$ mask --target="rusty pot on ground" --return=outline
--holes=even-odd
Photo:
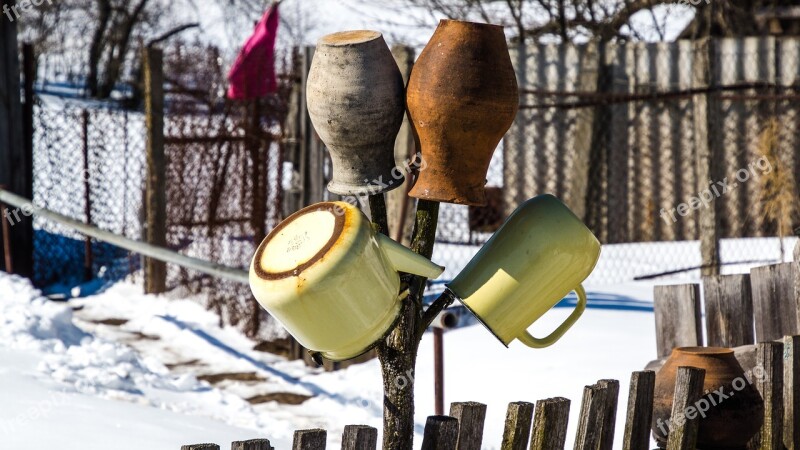
[[[318,42],[308,77],[307,88],[307,102],[310,118],[317,132],[330,151],[333,168],[332,180],[328,186],[329,191],[342,195],[369,195],[389,191],[402,185],[405,177],[395,168],[394,145],[405,112],[403,79],[398,67],[381,34],[375,31],[357,30],[336,33],[322,37]]]
[[[735,358],[733,349],[714,347],[685,347],[674,349],[662,368],[657,372],[654,396],[653,434],[660,447],[665,447],[669,431],[669,421],[671,414],[677,370],[681,365],[705,369],[704,393],[700,400],[693,405],[697,408],[692,416],[687,407],[687,417],[695,416],[699,418],[699,426],[697,448],[705,450],[722,449],[744,449],[749,441],[762,426],[764,415],[762,398],[754,386],[748,380],[741,366]],[[754,371],[750,378],[754,382],[757,375]],[[706,409],[702,414],[697,413],[698,409]]]
[[[519,95],[515,73],[510,58],[502,26],[447,20],[442,20],[412,70],[407,90],[407,104],[409,116],[420,146],[425,168],[410,193],[412,197],[443,202],[481,206],[487,204],[484,189],[489,164],[496,147],[513,122],[519,107]]]

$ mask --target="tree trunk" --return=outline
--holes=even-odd
[[[115,50],[110,52],[110,55],[106,65],[105,75],[95,93],[97,98],[105,99],[110,97],[121,74],[127,58],[131,38],[134,30],[140,19],[144,9],[147,6],[148,0],[141,0],[127,19],[119,26],[120,30],[118,36],[110,46]]]
[[[98,92],[99,80],[99,66],[103,51],[105,47],[106,33],[111,16],[112,8],[109,0],[98,0],[99,15],[97,25],[93,35],[89,53],[88,66],[87,89],[92,97],[96,96]]]
[[[384,390],[384,406],[383,413],[384,427],[383,446],[384,450],[411,450],[413,445],[414,427],[414,389],[416,357],[419,344],[416,338],[416,331],[417,313],[413,300],[407,298],[403,303],[400,320],[397,326],[385,344],[379,346],[379,357],[382,370]]]
[[[410,294],[403,302],[397,326],[386,340],[377,347],[382,370],[384,389],[384,427],[383,450],[409,450],[413,449],[414,425],[414,390],[416,358],[420,341],[425,327],[422,320],[422,299],[426,281],[424,277],[403,275],[403,284],[409,286]],[[411,250],[430,259],[432,255],[438,219],[439,203],[423,200],[419,200],[414,233]],[[376,215],[385,217],[385,204],[373,204],[372,199],[370,203],[373,210],[373,222]],[[389,228],[385,226],[385,218],[382,223],[378,219],[379,227],[383,232]]]

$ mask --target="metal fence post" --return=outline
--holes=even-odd
[[[149,244],[166,248],[166,164],[164,128],[163,53],[160,49],[148,47],[144,53],[145,81],[145,106],[147,133],[147,160],[146,193],[145,203],[147,228],[146,233],[146,240]],[[152,294],[162,293],[166,291],[166,264],[151,258],[146,258],[144,263],[145,293]]]

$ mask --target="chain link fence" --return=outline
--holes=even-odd
[[[142,182],[144,174],[144,120],[141,113],[124,110],[109,104],[66,99],[40,93],[34,107],[34,204],[133,239],[142,239]],[[49,288],[53,295],[71,295],[68,289],[94,279],[112,281],[122,279],[140,266],[139,257],[126,251],[101,242],[88,241],[81,235],[66,227],[36,216],[34,220],[35,284]]]

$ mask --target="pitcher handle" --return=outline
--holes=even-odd
[[[587,302],[586,293],[581,284],[574,290],[579,298],[575,309],[565,321],[555,330],[551,334],[544,338],[540,339],[533,337],[529,332],[525,331],[522,335],[518,336],[519,341],[532,348],[544,348],[550,346],[559,340],[574,324],[578,320],[585,310]]]

